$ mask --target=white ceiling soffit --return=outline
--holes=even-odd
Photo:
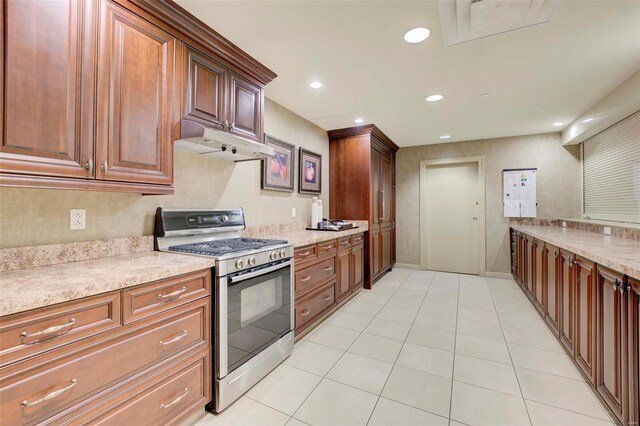
[[[438,6],[445,46],[451,46],[506,32],[515,30],[547,22],[550,20],[556,7],[556,0],[438,0]]]

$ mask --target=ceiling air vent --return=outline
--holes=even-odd
[[[451,46],[506,32],[524,28],[547,22],[552,18],[558,0],[438,0],[439,11],[445,45]]]

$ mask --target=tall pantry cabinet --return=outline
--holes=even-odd
[[[328,131],[330,142],[330,173],[332,177],[330,184],[330,218],[353,220],[369,220],[369,230],[365,248],[365,288],[370,288],[375,281],[394,266],[396,258],[395,236],[396,232],[395,185],[395,154],[399,147],[374,125],[355,127]]]

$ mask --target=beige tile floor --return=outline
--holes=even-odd
[[[206,414],[196,425],[374,425],[378,426],[443,425],[531,425],[535,426],[568,425],[611,425],[610,418],[514,281],[426,271],[415,271],[396,268],[375,285],[373,290],[364,290],[312,332],[295,345],[294,354],[221,415]]]

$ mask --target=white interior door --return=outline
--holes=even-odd
[[[479,260],[480,256],[478,243],[480,222],[478,212],[480,199],[480,189],[478,185],[478,163],[473,162],[426,166],[424,195],[421,200],[426,226],[426,265],[429,270],[443,271],[470,274],[479,274]]]

